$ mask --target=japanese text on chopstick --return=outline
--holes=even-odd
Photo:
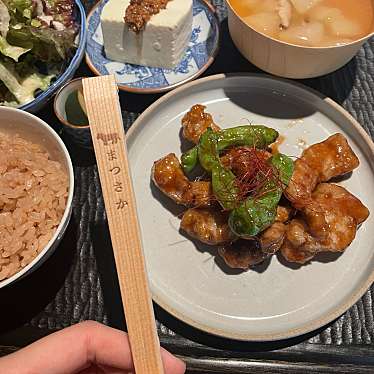
[[[116,146],[121,139],[117,133],[110,133],[108,134],[102,133],[97,134],[97,139],[102,141],[104,147],[108,147],[108,151],[106,152],[106,156],[109,162],[111,163],[109,171],[114,176],[113,185],[113,190],[115,194],[121,194],[123,191],[123,183],[120,178],[121,178],[121,169],[116,163],[118,156],[117,151],[114,146]],[[115,205],[117,210],[122,210],[128,206],[128,202],[120,195],[116,200]]]

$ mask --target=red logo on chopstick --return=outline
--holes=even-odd
[[[102,141],[105,147],[106,146],[110,144],[117,144],[120,139],[118,133],[110,133],[108,134],[100,133],[97,135],[97,139]]]

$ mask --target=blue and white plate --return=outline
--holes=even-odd
[[[155,68],[136,65],[110,60],[106,57],[103,44],[103,38],[100,17],[104,6],[108,0],[104,0],[95,7],[88,16],[87,21],[88,29],[86,53],[86,61],[91,70],[97,75],[103,75],[114,74],[118,83],[119,89],[137,93],[155,93],[168,91],[200,76],[213,62],[219,47],[219,22],[211,5],[204,0],[193,0],[193,29],[189,46],[180,64],[174,69],[169,69]]]

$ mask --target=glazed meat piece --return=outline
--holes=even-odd
[[[352,171],[359,166],[359,161],[345,138],[342,134],[336,134],[331,136],[326,140],[311,146],[303,152],[301,158],[296,161],[293,175],[290,183],[285,192],[287,197],[291,202],[295,208],[300,209],[310,203],[311,195],[318,183],[328,181],[333,178],[340,176]]]
[[[185,114],[182,120],[183,132],[183,137],[188,140],[196,144],[198,143],[201,135],[210,127],[214,131],[218,131],[221,129],[214,122],[211,114],[205,112],[205,106],[198,104],[192,107],[189,112]]]
[[[284,223],[289,220],[292,212],[292,209],[288,207],[278,206],[276,221],[267,229],[261,233],[257,239],[249,240],[239,240],[220,247],[218,251],[219,255],[223,258],[225,262],[229,267],[238,269],[247,270],[251,267],[259,264],[277,252],[282,246],[286,233],[287,227]]]
[[[186,205],[198,207],[209,207],[214,205],[215,199],[213,194],[211,182],[209,181],[194,181],[190,183],[190,190],[192,197],[191,203]]]
[[[364,222],[369,216],[370,212],[362,202],[356,197],[343,187],[332,183],[321,183],[312,194],[312,197],[315,202],[338,210],[344,214],[349,215],[353,218],[358,225]]]
[[[235,239],[235,238],[227,223],[228,219],[227,214],[223,212],[210,209],[189,209],[184,213],[180,227],[184,231],[190,236],[208,245],[216,245],[230,242]]]
[[[271,255],[275,254],[281,247],[284,241],[287,227],[284,223],[279,222],[275,222],[269,228],[262,232],[259,238],[260,245],[262,252],[266,254]]]
[[[247,270],[250,268],[263,262],[269,255],[264,253],[261,249],[259,242],[255,240],[238,240],[238,241],[219,247],[218,252],[225,262],[230,268],[237,269]]]
[[[230,149],[221,157],[221,161],[222,165],[226,167],[231,169],[235,175],[241,178],[248,180],[253,179],[257,174],[261,170],[265,175],[270,166],[265,162],[271,157],[271,153],[263,150],[256,149],[253,147],[244,147],[235,147]]]
[[[268,228],[259,235],[259,242],[262,250],[265,254],[272,255],[276,253],[280,249],[283,244],[285,237],[287,229],[286,223],[290,218],[293,212],[292,208],[279,205],[277,208],[277,215],[274,223]]]
[[[287,206],[278,205],[277,210],[277,212],[275,222],[279,222],[284,223],[288,221],[291,217],[293,213],[294,210],[291,207]]]
[[[311,235],[319,240],[322,249],[334,252],[342,252],[349,246],[355,237],[358,225],[365,221],[369,215],[368,209],[362,204],[360,200],[351,194],[344,188],[335,184],[321,183],[312,194],[312,204],[307,206],[303,211],[304,216],[309,228]]]
[[[179,204],[188,203],[191,199],[190,186],[190,182],[184,174],[179,161],[175,154],[171,153],[163,158],[155,162],[152,169],[152,178],[157,187],[164,193]]]
[[[281,252],[283,256],[287,261],[297,263],[304,264],[310,260],[319,252],[321,248],[318,242],[309,234],[307,224],[301,219],[293,219],[287,227],[285,238],[284,242],[281,248]]]
[[[166,195],[172,199],[177,203],[182,205],[191,206],[205,207],[213,205],[214,203],[213,195],[210,182],[204,181],[200,181],[192,182],[188,180],[183,171],[179,161],[175,154],[172,153],[155,162],[152,169],[152,179],[156,186]]]
[[[318,182],[326,182],[335,177],[341,176],[354,170],[359,166],[359,160],[349,145],[346,139],[343,135],[338,133],[329,137],[328,139],[320,143],[315,144],[306,149],[303,153],[302,158],[312,169],[318,173]]]
[[[322,183],[315,190],[312,195],[312,202],[302,210],[302,214],[300,218],[292,220],[288,226],[284,243],[281,249],[283,255],[289,262],[295,262],[304,263],[310,260],[316,254],[323,251],[336,252],[343,252],[352,242],[355,238],[358,226],[368,218],[369,212],[359,199],[354,196],[342,187],[334,184]]]
[[[295,160],[294,167],[294,171],[290,182],[288,186],[285,191],[285,195],[295,208],[300,209],[311,201],[311,195],[313,191],[317,185],[318,181],[318,174],[305,162],[303,158]]]

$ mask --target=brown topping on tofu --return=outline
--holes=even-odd
[[[155,15],[159,13],[161,9],[165,9],[167,5],[170,0],[131,0],[129,5],[126,10],[124,20],[129,29],[137,33],[144,29],[147,23],[153,15]]]

